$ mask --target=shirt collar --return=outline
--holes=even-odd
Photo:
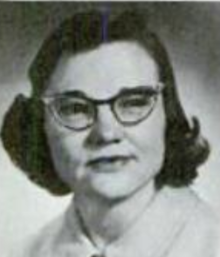
[[[185,226],[187,219],[191,214],[190,212],[194,209],[195,202],[188,188],[174,189],[166,187],[158,191],[153,201],[133,226],[117,240],[107,246],[105,254],[106,257],[119,257],[123,256],[130,257],[162,257],[172,245]],[[49,257],[65,257],[69,256],[86,257],[90,257],[95,254],[99,254],[98,250],[84,233],[76,214],[74,204],[72,204],[65,214],[62,225],[58,231],[56,238],[50,246],[51,255],[45,255]]]

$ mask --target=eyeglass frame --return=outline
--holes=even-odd
[[[164,87],[164,83],[163,82],[160,82],[156,83],[155,88],[151,85],[139,86],[131,89],[129,88],[123,88],[123,89],[119,91],[119,93],[114,96],[107,99],[94,99],[87,96],[84,92],[78,90],[63,92],[65,93],[58,93],[51,95],[46,95],[40,98],[43,102],[48,108],[52,114],[55,120],[59,124],[64,127],[74,131],[79,131],[77,132],[83,131],[93,126],[97,120],[98,118],[98,106],[106,104],[109,105],[110,108],[115,118],[119,123],[120,124],[127,127],[134,126],[140,123],[148,118],[154,109],[157,99],[158,95],[163,91]],[[83,99],[91,103],[94,107],[94,114],[92,123],[85,126],[81,128],[74,128],[64,123],[62,118],[60,116],[53,104],[56,100],[56,99],[60,98],[71,97],[72,96],[76,97],[78,96],[82,99]],[[141,119],[134,122],[124,122],[120,119],[115,110],[114,105],[117,99],[123,95],[123,93],[129,92],[129,90],[133,90],[138,92],[148,90],[152,97],[154,97],[154,102],[152,106],[150,111],[143,117]]]

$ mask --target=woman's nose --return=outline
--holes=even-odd
[[[102,146],[110,144],[118,143],[122,140],[123,136],[122,128],[121,126],[116,119],[116,118],[109,107],[110,106],[101,106],[98,110],[97,114],[97,118],[87,138],[87,145],[96,147],[97,146]]]

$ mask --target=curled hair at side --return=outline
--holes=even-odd
[[[156,184],[157,188],[161,188],[164,185],[169,185],[175,187],[179,187],[191,184],[198,174],[197,168],[206,161],[210,153],[210,147],[208,142],[201,134],[199,121],[197,117],[193,117],[191,122],[188,121],[178,95],[173,69],[166,50],[156,37],[154,42],[157,46],[154,57],[159,67],[159,71],[161,80],[165,85],[162,95],[163,95],[163,104],[166,118],[165,139],[165,154],[162,168],[156,178]]]
[[[165,137],[166,147],[166,152],[164,160],[164,163],[160,172],[156,178],[156,184],[157,188],[161,188],[165,184],[175,187],[180,187],[184,185],[190,185],[197,176],[197,168],[206,161],[210,153],[210,148],[207,140],[202,137],[200,131],[200,127],[198,119],[195,117],[193,117],[192,122],[192,126],[189,131],[180,137],[180,132],[181,128],[179,128],[174,124],[170,126],[166,131]],[[173,127],[171,130],[171,126]]]
[[[158,65],[160,79],[165,85],[162,95],[166,121],[165,136],[164,140],[165,146],[164,162],[160,171],[155,179],[156,187],[160,188],[166,185],[177,187],[188,185],[196,178],[198,168],[208,157],[210,150],[208,142],[201,135],[199,122],[197,118],[193,117],[191,124],[187,119],[178,96],[173,70],[166,50],[157,36],[146,28],[146,21],[140,13],[135,11],[123,13],[114,19],[96,11],[86,13],[80,13],[69,19],[64,21],[58,28],[53,31],[43,43],[29,70],[29,74],[33,87],[32,95],[29,99],[22,96],[17,96],[4,118],[1,134],[4,146],[14,163],[23,170],[28,177],[35,183],[57,195],[63,195],[71,191],[68,187],[58,176],[54,166],[44,129],[44,109],[43,102],[39,100],[41,93],[46,85],[62,54],[66,52],[74,54],[94,49],[102,44],[121,41],[136,42],[146,49]],[[103,18],[105,26],[103,31]]]
[[[4,146],[15,165],[22,169],[31,181],[44,188],[47,188],[52,193],[56,195],[62,195],[70,192],[70,189],[57,177],[50,154],[44,129],[44,120],[43,103],[39,99],[27,98],[22,95],[18,95],[5,116],[1,134]]]

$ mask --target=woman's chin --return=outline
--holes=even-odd
[[[90,190],[94,192],[96,194],[104,198],[109,199],[115,200],[129,197],[130,196],[136,191],[140,188],[142,183],[135,183],[135,181],[125,176],[97,176],[90,181]]]

